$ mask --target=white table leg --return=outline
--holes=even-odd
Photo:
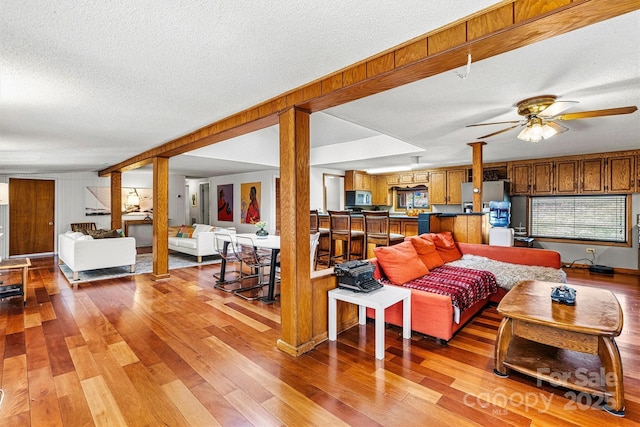
[[[337,337],[337,302],[336,298],[329,293],[328,298],[328,339],[331,341],[335,341]]]
[[[366,308],[368,307],[361,305],[358,306],[359,320],[359,324],[361,325],[365,325],[366,323]]]
[[[375,317],[376,315],[375,324],[375,357],[378,359],[384,359],[385,347],[385,312],[384,308],[379,307],[375,309]]]
[[[411,338],[411,295],[410,295],[403,299],[403,338],[407,339]]]

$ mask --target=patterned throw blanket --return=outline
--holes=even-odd
[[[493,273],[486,271],[444,265],[431,270],[427,275],[411,281],[401,286],[405,287],[443,295],[450,297],[454,306],[462,312],[477,302],[482,300],[497,292],[497,283],[496,278]],[[384,284],[391,284],[386,278],[379,280]]]

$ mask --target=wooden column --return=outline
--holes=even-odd
[[[121,229],[123,225],[122,222],[122,207],[121,203],[122,183],[122,173],[118,171],[115,171],[110,174],[110,184],[111,206],[110,205],[111,213],[111,229]]]
[[[169,278],[168,267],[168,203],[169,159],[162,157],[155,157],[153,160],[153,226],[153,256],[152,279],[157,280]]]
[[[276,344],[280,350],[295,356],[308,351],[313,347],[312,336],[312,293],[310,275],[310,231],[309,212],[310,200],[309,196],[310,186],[309,176],[310,172],[309,161],[310,144],[309,123],[309,113],[295,108],[290,108],[279,114],[280,134],[280,201],[281,229],[281,323],[282,335]]]
[[[473,196],[473,212],[482,212],[482,192],[483,170],[483,157],[482,146],[487,144],[484,142],[474,142],[467,144],[472,147],[472,174],[473,178],[472,183],[474,189]],[[477,192],[474,190],[476,189],[480,190]]]

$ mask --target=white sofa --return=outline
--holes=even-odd
[[[73,273],[73,280],[78,280],[78,272],[89,270],[129,265],[131,273],[135,271],[136,255],[136,245],[135,238],[129,237],[95,239],[80,232],[69,232],[58,235],[58,248],[59,264],[65,263]]]
[[[194,229],[191,237],[180,237],[176,236],[168,237],[168,248],[175,251],[192,255],[197,257],[197,262],[202,262],[202,257],[212,255],[218,254],[215,248],[214,241],[214,231],[220,231],[235,232],[235,228],[221,228],[203,224],[193,224]]]

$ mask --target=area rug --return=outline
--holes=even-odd
[[[110,279],[138,274],[151,273],[152,269],[153,253],[145,253],[136,255],[136,265],[135,272],[131,274],[129,266],[114,267],[84,271],[79,272],[78,276],[78,280],[73,280],[73,272],[64,264],[59,265],[60,269],[63,273],[70,284],[76,284],[101,280]],[[182,268],[220,263],[221,259],[218,255],[204,256],[202,262],[197,262],[196,257],[176,252],[170,252],[168,266],[169,270]]]

